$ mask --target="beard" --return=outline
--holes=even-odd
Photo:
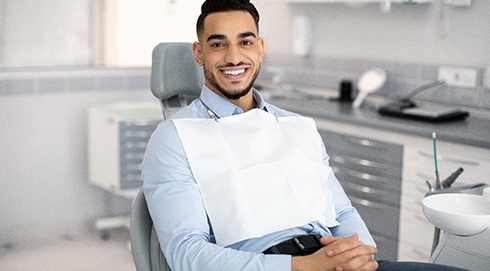
[[[226,98],[232,100],[237,100],[244,96],[251,91],[252,87],[253,87],[254,83],[258,76],[260,71],[260,65],[259,67],[255,72],[253,75],[252,79],[247,87],[243,89],[226,90],[226,89],[219,85],[213,73],[208,70],[205,65],[203,66],[204,70],[204,74],[207,81],[214,87]],[[237,64],[241,66],[241,63]]]

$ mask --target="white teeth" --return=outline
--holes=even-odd
[[[245,72],[245,69],[241,69],[239,70],[229,71],[225,71],[223,72],[227,75],[231,75],[235,76],[241,74]]]

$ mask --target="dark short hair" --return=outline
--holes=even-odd
[[[259,14],[257,10],[253,4],[248,0],[206,0],[201,7],[201,13],[197,21],[196,29],[198,37],[204,30],[204,24],[205,18],[209,15],[213,13],[221,12],[234,11],[241,11],[248,12],[254,19],[257,30],[259,29]]]

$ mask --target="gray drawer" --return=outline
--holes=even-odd
[[[399,217],[400,209],[403,156],[403,146],[369,139],[337,133],[331,131],[319,130],[330,158],[330,164],[334,171],[337,178],[342,185],[353,205],[361,215],[377,243],[380,253],[376,258],[388,260],[396,260],[398,249]]]
[[[120,135],[119,143],[120,147],[120,182],[121,189],[129,189],[141,187],[143,183],[141,172],[141,166],[146,148],[148,140],[160,121],[135,120],[137,121],[121,121],[119,125]]]
[[[319,130],[321,136],[328,152],[334,152],[372,161],[380,162],[391,165],[401,166],[403,161],[403,156],[400,156],[400,149],[402,148],[400,145],[358,137],[323,130]]]

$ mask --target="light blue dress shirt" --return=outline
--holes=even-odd
[[[225,247],[216,245],[211,225],[209,223],[200,193],[175,126],[171,119],[159,124],[148,143],[143,164],[144,190],[148,205],[163,252],[170,267],[175,271],[210,270],[254,270],[291,270],[291,255],[265,255],[260,253],[271,246],[299,235],[314,234],[325,236],[349,236],[358,232],[360,240],[369,245],[376,246],[365,224],[350,201],[333,173],[328,176],[327,185],[332,193],[339,226],[328,228],[316,221],[300,227],[283,230],[258,238],[250,239]],[[204,86],[199,99],[194,100],[191,104],[174,114],[171,118],[210,118],[206,106],[219,118],[240,114],[242,110]],[[258,108],[277,115],[278,117],[297,115],[269,104],[265,102],[260,93],[254,90],[253,94]],[[323,161],[328,166],[329,157],[323,147]],[[198,130],[194,136],[199,137]]]

